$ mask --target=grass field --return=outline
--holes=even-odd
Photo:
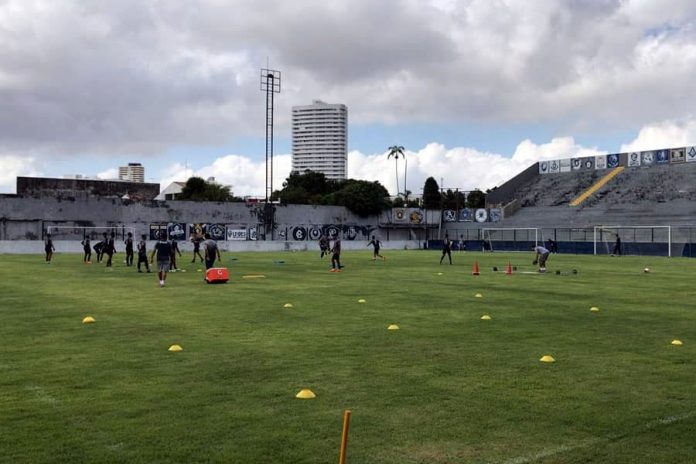
[[[52,264],[44,265],[42,256],[0,255],[0,463],[337,463],[343,409],[352,410],[348,463],[655,463],[696,462],[696,260],[628,257],[551,256],[548,275],[533,275],[532,254],[454,254],[455,265],[438,265],[439,253],[424,251],[387,251],[388,261],[372,263],[369,252],[344,252],[345,272],[332,274],[317,253],[244,253],[222,256],[233,277],[227,285],[205,285],[197,266],[183,259],[187,273],[171,274],[166,287],[159,289],[155,274],[139,274],[119,262],[111,272],[100,265],[84,266],[77,255],[56,255]],[[503,270],[509,258],[519,271],[512,276],[491,272],[493,265]],[[302,388],[312,388],[317,398],[304,401],[293,396]],[[479,259],[482,275],[471,276],[473,258]],[[552,365],[538,361],[546,353],[557,359]],[[174,342],[183,346],[184,352],[167,352]],[[87,314],[97,319],[94,325],[80,323]],[[264,274],[265,278],[241,279],[249,274]],[[399,324],[400,331],[387,331],[388,324]],[[579,274],[555,276],[556,269]],[[683,346],[671,346],[672,339],[682,339]]]

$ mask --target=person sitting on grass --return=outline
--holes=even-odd
[[[539,272],[542,273],[546,272],[546,264],[548,257],[550,253],[548,249],[542,246],[537,246],[532,249],[536,253],[534,261],[532,262],[533,266],[538,264],[539,268]]]

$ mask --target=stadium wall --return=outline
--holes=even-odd
[[[508,181],[488,193],[487,192],[486,202],[488,207],[497,206],[502,206],[516,199],[516,193],[520,188],[539,176],[539,163],[535,163]]]

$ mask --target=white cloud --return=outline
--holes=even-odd
[[[108,169],[103,171],[96,174],[97,179],[109,180],[118,179],[119,177],[119,172],[118,168],[110,168]]]
[[[35,159],[31,157],[18,155],[0,154],[0,165],[2,168],[0,171],[0,192],[16,193],[16,176],[36,176],[41,174]]]
[[[666,121],[649,125],[642,128],[636,138],[632,141],[621,146],[621,151],[624,152],[650,150],[686,146],[690,146],[696,144],[696,120],[691,120],[679,122],[675,121]]]

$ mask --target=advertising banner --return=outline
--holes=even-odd
[[[185,241],[186,237],[186,225],[183,223],[169,223],[167,226],[167,232],[168,240]]]
[[[569,159],[563,159],[559,161],[560,165],[560,172],[570,172],[571,170],[571,160]]]
[[[240,229],[235,226],[226,226],[226,240],[229,241],[247,240],[247,229]]]
[[[150,240],[158,240],[167,238],[167,224],[150,224],[149,228],[150,232]]]

